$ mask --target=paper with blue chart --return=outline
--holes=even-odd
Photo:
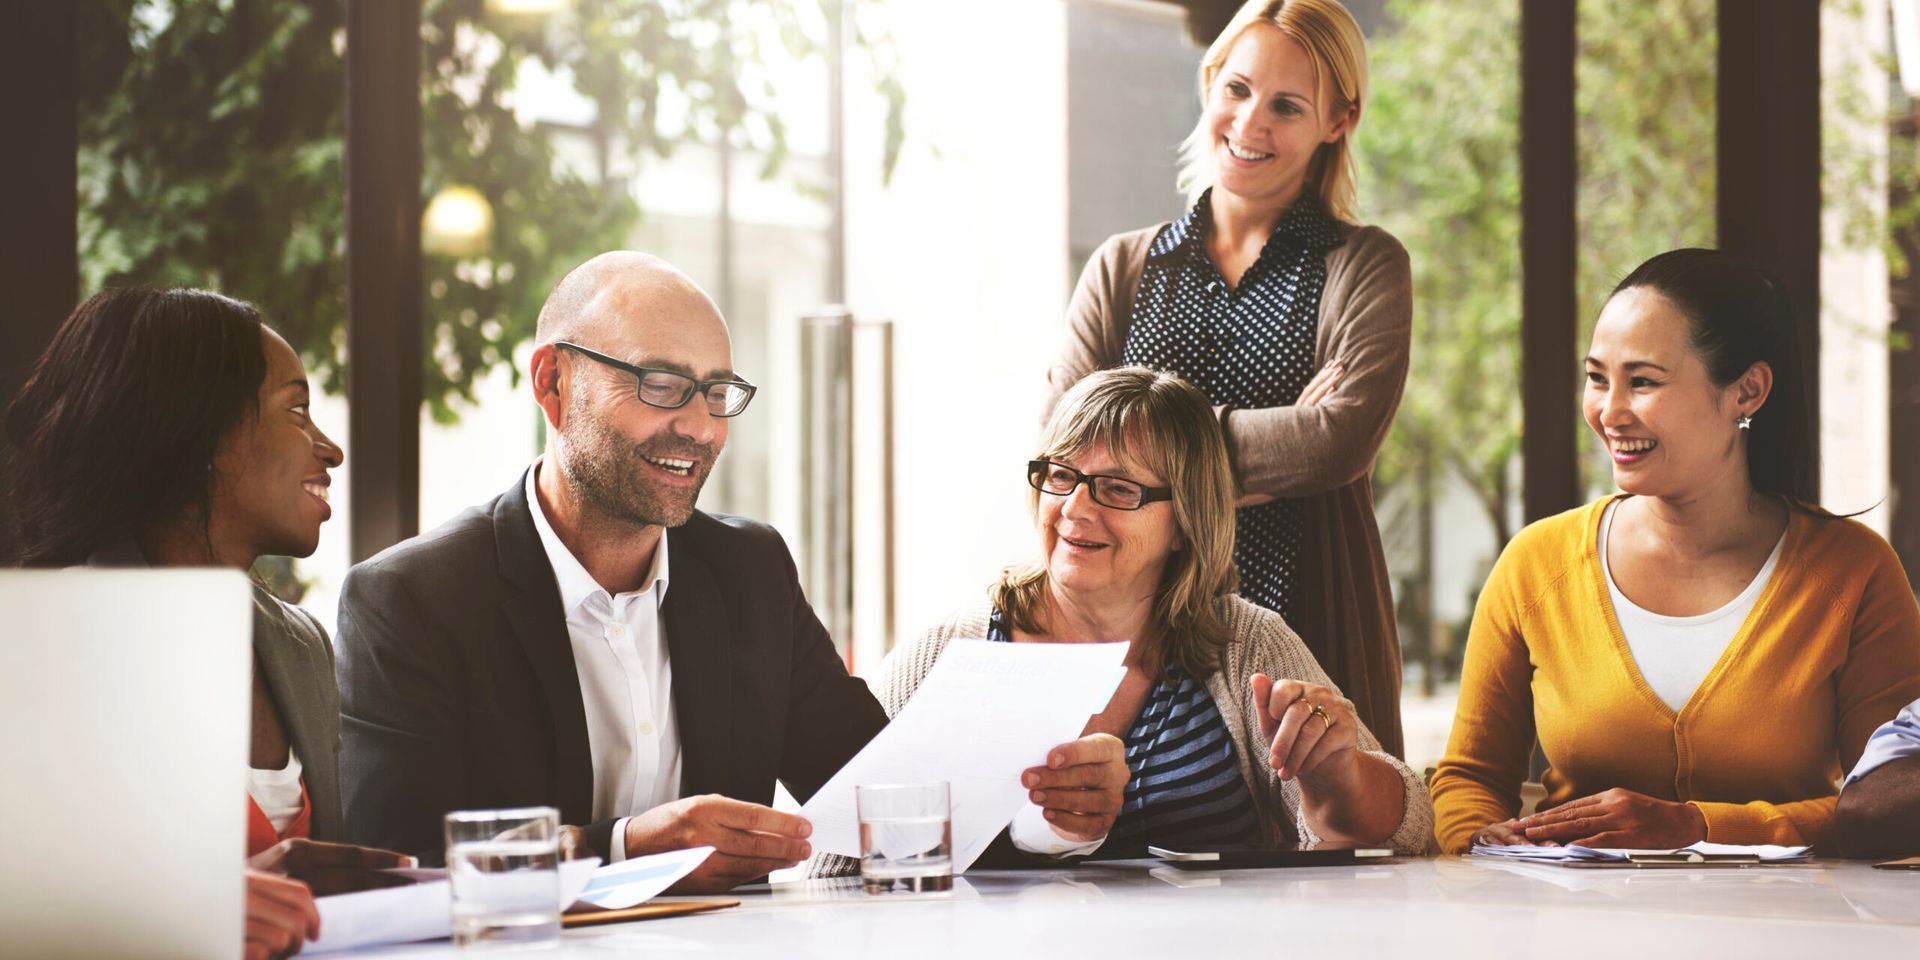
[[[704,862],[715,850],[710,846],[698,847],[630,859],[607,865],[596,870],[584,889],[576,896],[575,910],[582,904],[605,910],[619,910],[639,905],[658,895]]]
[[[389,871],[418,881],[411,885],[317,898],[316,902],[321,918],[321,937],[306,947],[302,955],[371,946],[444,938],[451,935],[451,895],[444,868],[414,868]],[[645,902],[660,894],[707,859],[715,848],[705,846],[634,858],[602,866],[597,856],[562,862],[559,869],[559,901],[568,911],[625,909]]]
[[[303,955],[377,945],[403,943],[449,937],[452,931],[450,886],[442,869],[410,869],[394,871],[418,881],[410,885],[321,897],[315,901],[320,917],[320,937],[302,950]],[[561,862],[559,869],[559,904],[570,904],[588,883],[600,861],[595,857]]]

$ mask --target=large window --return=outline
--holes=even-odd
[[[561,272],[598,250],[635,247],[667,256],[713,294],[732,324],[736,366],[763,389],[739,423],[701,505],[773,521],[813,578],[821,522],[803,479],[815,466],[803,417],[820,371],[806,364],[802,319],[839,298],[860,322],[891,321],[891,393],[877,342],[864,340],[847,376],[856,395],[847,501],[854,600],[839,628],[862,673],[893,643],[977,599],[999,568],[1034,551],[1023,477],[1064,307],[1080,264],[1107,234],[1179,216],[1172,153],[1198,114],[1193,72],[1201,52],[1179,4],[1116,0],[979,0],[962,13],[918,0],[849,2],[841,60],[828,42],[830,2],[427,2],[422,6],[423,299],[426,321],[420,519],[428,527],[505,489],[544,444],[543,424],[522,377],[537,309]],[[1399,418],[1379,458],[1376,493],[1404,650],[1408,760],[1424,767],[1445,749],[1469,618],[1488,568],[1521,525],[1522,363],[1575,364],[1603,297],[1620,275],[1661,249],[1716,243],[1716,0],[1581,0],[1578,7],[1576,353],[1565,357],[1521,357],[1519,0],[1387,0],[1351,4],[1369,36],[1373,99],[1358,135],[1362,216],[1394,233],[1411,253],[1416,288],[1412,369]],[[134,283],[207,285],[260,303],[330,392],[314,415],[353,452],[344,403],[343,5],[280,0],[133,0],[84,7],[79,174],[83,286]],[[1888,265],[1884,240],[1916,220],[1910,120],[1889,173],[1888,116],[1909,111],[1888,77],[1889,19],[1886,0],[1831,0],[1822,19],[1826,242],[1822,289],[1822,436],[1827,504],[1885,529],[1901,512],[1888,477],[1920,474],[1889,447],[1889,391],[1910,410],[1920,377],[1889,331],[1888,274],[1905,284],[1912,248]],[[314,558],[272,570],[328,624],[348,561],[346,483],[335,484],[337,513]],[[1579,426],[1584,494],[1611,490],[1608,466]]]

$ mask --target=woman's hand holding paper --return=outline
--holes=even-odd
[[[1029,799],[1039,807],[1056,833],[1069,840],[1088,841],[1104,838],[1111,829],[1123,804],[1125,787],[1130,777],[1122,741],[1110,734],[1091,734],[1061,745],[1049,752],[1047,766],[1027,769],[1022,776],[1022,784],[1029,789]]]

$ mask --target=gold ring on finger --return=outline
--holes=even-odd
[[[1323,722],[1324,726],[1323,733],[1330,730],[1333,723],[1330,714],[1318,705],[1311,705],[1311,714],[1319,717]]]

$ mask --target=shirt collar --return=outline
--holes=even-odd
[[[537,490],[537,473],[545,465],[542,457],[526,472],[526,494],[534,525],[556,579],[561,597],[563,613],[570,617],[598,596],[610,611],[622,606],[632,598],[651,592],[654,598],[656,612],[664,600],[669,584],[668,534],[663,530],[654,552],[652,567],[644,588],[615,597],[608,594],[557,536],[544,512]]]
[[[1203,240],[1210,229],[1211,214],[1209,200],[1212,188],[1208,188],[1185,214],[1165,227],[1149,246],[1147,253],[1148,258],[1163,257],[1188,246],[1190,242],[1204,254]]]
[[[1340,245],[1342,241],[1336,223],[1322,211],[1320,205],[1311,195],[1304,193],[1287,210],[1264,246],[1259,260],[1268,260],[1278,249],[1301,250],[1322,253]],[[1147,249],[1148,259],[1163,257],[1185,250],[1191,255],[1206,256],[1205,239],[1212,231],[1210,197],[1212,188],[1208,188],[1184,215],[1164,228]]]

